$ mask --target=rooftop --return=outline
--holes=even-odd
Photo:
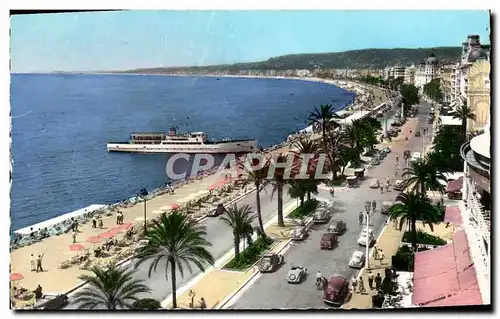
[[[486,132],[482,134],[473,138],[470,142],[470,146],[471,148],[474,152],[483,156],[491,159],[490,154],[490,142],[491,138],[489,132]]]

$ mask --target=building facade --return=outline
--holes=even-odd
[[[449,64],[447,65],[443,65],[440,70],[440,84],[443,96],[443,102],[447,103],[451,103],[453,101],[453,97],[452,92],[453,87],[452,83],[454,70],[457,67],[453,64]]]
[[[475,120],[468,120],[468,129],[471,131],[480,131],[487,125],[490,112],[491,95],[490,84],[490,62],[485,60],[478,60],[472,64],[468,73],[467,105],[471,108],[475,115]]]
[[[438,61],[433,52],[426,60],[422,61],[416,69],[415,74],[415,86],[422,91],[425,84],[429,83],[429,82],[438,77],[438,73],[439,69],[438,66]]]
[[[416,69],[414,65],[405,68],[404,79],[404,83],[407,84],[414,84],[415,82],[415,73]]]

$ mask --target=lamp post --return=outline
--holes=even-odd
[[[147,224],[146,207],[146,203],[147,199],[146,197],[148,194],[148,192],[146,188],[142,188],[139,192],[139,194],[138,195],[143,198],[144,202],[144,235],[147,235]]]
[[[367,238],[366,242],[365,261],[365,267],[368,271],[370,269],[369,262],[369,254],[370,238],[371,240],[369,233],[370,218],[371,202],[369,201],[365,201],[366,224],[366,226],[365,230]]]

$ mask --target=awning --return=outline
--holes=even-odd
[[[452,193],[461,191],[463,186],[463,176],[455,180],[448,182],[446,188],[446,192],[448,193]]]
[[[435,249],[416,253],[414,265],[414,281],[413,304],[418,305],[425,305],[433,302],[437,302],[446,297],[464,293],[476,295],[472,300],[481,299],[474,268],[470,257],[468,243],[466,235],[464,231],[460,229],[453,234],[453,244],[449,244]]]
[[[459,226],[457,225],[462,225],[462,220],[460,210],[458,206],[446,206],[445,216],[444,221],[446,223],[451,223],[454,225]]]

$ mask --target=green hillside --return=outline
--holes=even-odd
[[[148,68],[129,70],[122,72],[131,73],[160,73],[183,72],[204,72],[250,70],[276,70],[299,69],[312,69],[316,67],[326,68],[341,69],[349,68],[354,69],[380,69],[387,66],[400,65],[404,66],[414,64],[418,64],[433,52],[439,60],[447,62],[455,62],[460,58],[461,47],[439,47],[437,48],[429,48],[407,49],[403,48],[387,49],[371,49],[355,50],[333,53],[307,54],[297,54],[274,57],[262,62],[241,63],[226,65],[219,65],[195,67]]]

